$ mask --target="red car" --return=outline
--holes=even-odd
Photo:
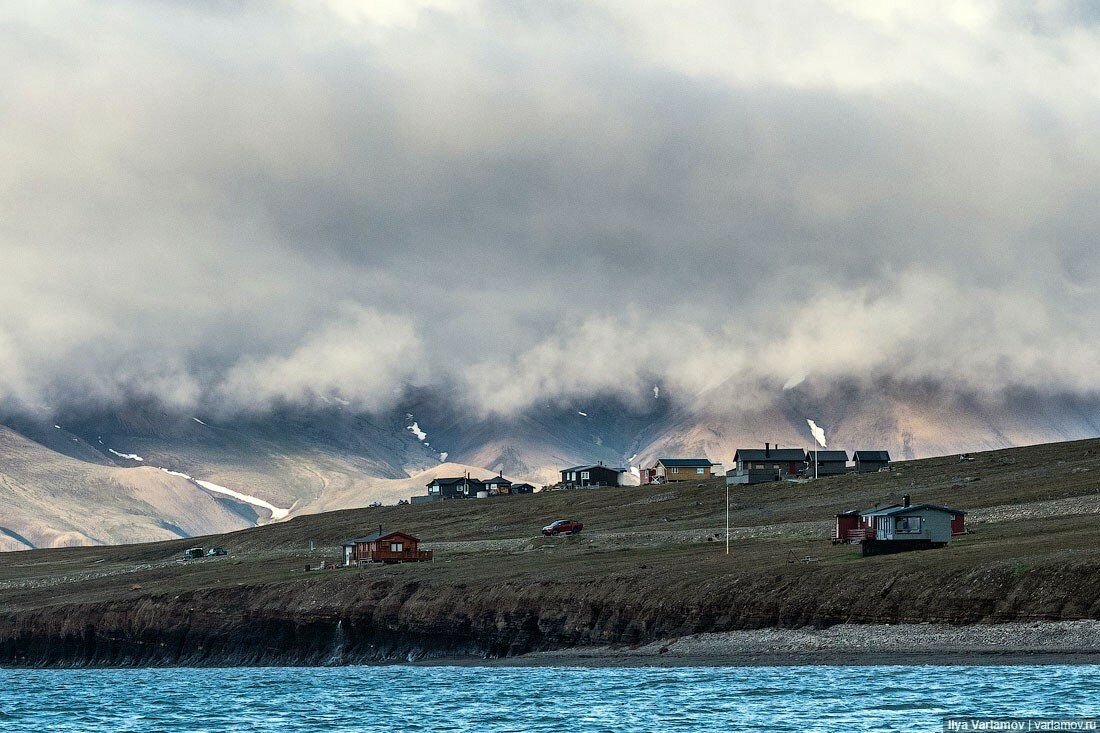
[[[555,536],[562,533],[575,534],[579,533],[583,528],[583,523],[572,520],[558,520],[541,529],[542,534],[546,536]]]

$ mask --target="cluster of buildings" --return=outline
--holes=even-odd
[[[838,475],[851,472],[865,473],[876,472],[889,466],[891,459],[888,451],[874,450],[857,450],[851,456],[844,450],[807,450],[800,448],[782,448],[766,443],[764,448],[738,449],[733,458],[733,467],[725,473],[727,484],[751,484],[790,479]],[[642,484],[656,484],[709,479],[722,464],[704,458],[657,458],[651,466],[642,468],[639,477]],[[622,477],[629,469],[612,467],[598,463],[562,469],[558,488],[578,488],[622,485]]]
[[[851,472],[867,473],[880,470],[891,464],[888,451],[857,450],[851,457],[843,450],[806,450],[799,448],[782,448],[766,443],[763,449],[737,449],[733,459],[734,467],[724,473],[728,484],[751,484],[798,478],[835,475]],[[411,502],[415,504],[454,499],[463,499],[533,493],[537,487],[528,483],[513,483],[501,474],[489,479],[472,478],[468,473],[457,477],[439,477],[426,484],[426,495],[412,497]],[[640,469],[639,477],[642,484],[658,484],[709,479],[714,477],[721,465],[706,458],[658,458],[651,466]],[[610,466],[600,462],[560,469],[560,481],[551,488],[614,487],[624,485],[623,476],[632,469]]]
[[[496,496],[534,493],[535,487],[530,483],[515,483],[503,477],[502,472],[498,476],[483,480],[470,477],[468,473],[459,477],[439,477],[426,484],[427,495],[411,497],[411,502],[415,504],[451,499],[484,498]]]
[[[724,473],[729,484],[751,484],[789,479],[838,475],[850,472],[867,473],[880,471],[890,465],[890,454],[886,451],[857,450],[851,457],[845,450],[806,450],[799,448],[782,448],[766,443],[764,448],[738,449],[733,457],[733,467]],[[643,484],[698,480],[712,477],[716,467],[721,465],[704,458],[658,458],[651,467],[641,469],[641,480]]]
[[[734,467],[726,472],[727,484],[752,484],[796,478],[815,477],[844,474],[849,472],[866,473],[876,472],[889,466],[891,459],[888,451],[876,450],[856,450],[850,460],[846,450],[806,450],[799,448],[782,448],[766,443],[764,449],[738,449],[733,458]]]

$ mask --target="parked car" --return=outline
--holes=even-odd
[[[573,520],[557,520],[552,523],[542,528],[541,533],[546,536],[555,536],[562,533],[575,534],[579,533],[583,528],[583,523]]]
[[[226,549],[219,547],[213,547],[205,553],[207,557],[226,556],[228,555],[228,551]]]
[[[375,508],[383,506],[381,501],[374,501],[367,505],[371,508]]]
[[[201,559],[205,555],[203,547],[194,547],[186,550],[183,554],[183,559],[186,560]]]

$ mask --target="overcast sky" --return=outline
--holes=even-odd
[[[386,408],[405,385],[440,385],[486,409],[508,411],[555,397],[601,393],[699,395],[710,389],[779,391],[785,385],[882,380],[938,384],[982,396],[1020,388],[1094,396],[1100,352],[1100,254],[1096,247],[1100,185],[1100,24],[1086,3],[695,2],[454,0],[40,2],[9,0],[0,14],[0,401],[42,409],[151,396],[184,408],[258,409],[339,396],[365,409]]]

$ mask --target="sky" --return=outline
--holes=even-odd
[[[511,413],[541,402],[604,394],[707,400],[719,392],[762,398],[793,385],[929,384],[984,400],[1019,390],[1095,398],[1100,332],[1097,194],[1100,190],[1100,15],[1085,2],[678,2],[499,0],[42,2],[10,0],[0,10],[0,336],[0,406],[45,411],[152,398],[174,408],[249,412],[342,399],[368,411],[391,408],[409,386],[435,388],[486,413]]]

